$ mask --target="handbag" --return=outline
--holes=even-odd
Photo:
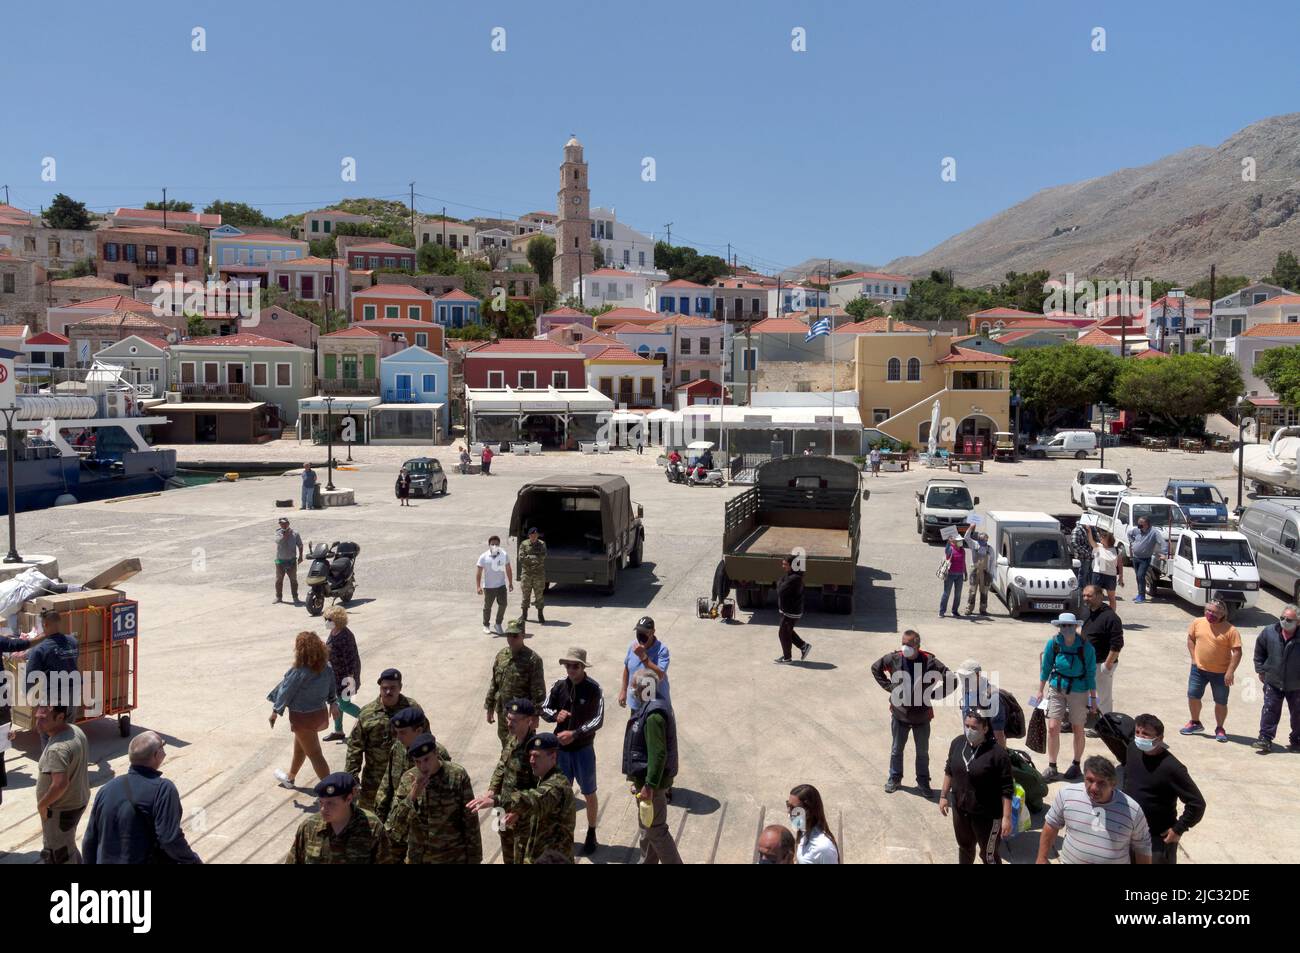
[[[1026,732],[1026,745],[1031,751],[1041,754],[1045,754],[1047,750],[1047,730],[1046,715],[1041,708],[1035,707],[1030,717]]]

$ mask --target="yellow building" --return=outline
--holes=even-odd
[[[1010,430],[1010,371],[1012,358],[955,346],[952,332],[889,330],[858,335],[854,347],[856,385],[863,424],[918,447],[928,443],[933,404],[937,398],[940,405],[939,447],[964,451],[969,438],[982,439],[986,455],[991,447],[993,433]]]

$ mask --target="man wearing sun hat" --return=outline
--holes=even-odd
[[[1035,706],[1046,688],[1048,732],[1047,749],[1049,764],[1043,777],[1048,783],[1063,778],[1068,782],[1078,782],[1083,776],[1080,766],[1085,744],[1085,726],[1088,710],[1097,710],[1096,654],[1092,645],[1080,632],[1081,624],[1074,614],[1066,612],[1053,621],[1058,630],[1046,643],[1041,657],[1039,690],[1031,702]],[[1061,729],[1068,712],[1073,738],[1073,763],[1062,777],[1057,766]]]
[[[598,813],[596,763],[594,747],[595,732],[603,726],[604,711],[603,692],[598,683],[588,675],[587,651],[574,646],[559,662],[566,669],[566,677],[553,683],[540,712],[542,718],[557,725],[557,736],[560,746],[558,765],[562,773],[571,781],[576,781],[585,800],[588,827],[581,851],[588,856],[596,850],[596,828]]]

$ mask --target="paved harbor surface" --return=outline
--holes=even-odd
[[[482,634],[473,565],[491,532],[504,535],[517,489],[532,477],[593,469],[626,475],[646,515],[645,563],[623,573],[614,596],[574,588],[548,592],[548,625],[532,627],[529,645],[544,657],[548,680],[563,676],[557,660],[571,646],[585,646],[609,705],[597,746],[602,802],[598,863],[635,860],[636,811],[619,772],[624,714],[613,702],[635,619],[649,613],[672,652],[671,677],[682,761],[669,823],[687,863],[749,863],[762,824],[785,821],[784,796],[798,782],[820,788],[848,862],[955,862],[951,823],[914,791],[910,748],[902,791],[884,794],[889,745],[887,699],[867,670],[911,626],[950,668],[973,655],[1023,702],[1037,684],[1037,654],[1051,631],[1040,619],[1010,620],[995,596],[987,620],[937,619],[939,550],[915,535],[912,494],[930,474],[920,470],[866,479],[859,586],[853,617],[808,613],[798,629],[816,646],[808,664],[777,666],[776,611],[743,612],[737,625],[695,618],[695,599],[707,593],[720,555],[723,500],[740,490],[669,486],[651,455],[498,457],[492,477],[451,475],[450,495],[398,508],[391,489],[399,462],[426,449],[361,447],[354,452],[359,468],[334,475],[336,484],[355,488],[359,506],[290,515],[304,540],[360,542],[357,599],[349,609],[362,660],[363,703],[374,697],[374,677],[387,666],[402,668],[407,693],[426,706],[436,734],[482,790],[500,749],[481,707],[492,658],[505,642]],[[278,862],[314,798],[276,787],[271,770],[287,766],[291,740],[285,723],[269,730],[267,694],[291,663],[294,634],[324,627],[301,607],[273,604],[275,499],[298,499],[298,477],[270,476],[19,515],[20,550],[56,554],[66,580],[80,581],[124,556],[142,556],[145,571],[125,585],[140,605],[140,706],[133,724],[162,732],[170,750],[164,770],[182,792],[190,841],[207,863]],[[1300,815],[1277,807],[1293,802],[1300,754],[1254,754],[1261,699],[1249,659],[1257,631],[1285,602],[1271,589],[1237,619],[1246,653],[1227,719],[1230,744],[1175,733],[1187,716],[1185,631],[1196,610],[1176,601],[1132,606],[1132,578],[1119,606],[1128,639],[1115,680],[1116,709],[1157,714],[1210,804],[1204,821],[1185,838],[1180,862],[1291,862],[1300,852]],[[1067,492],[1075,461],[1025,461],[967,477],[980,509],[1072,511]],[[10,784],[0,808],[0,863],[35,862],[41,841],[33,804],[33,749],[7,752]],[[1235,478],[1227,454],[1150,453],[1128,448],[1106,452],[1109,466],[1133,469],[1136,486],[1158,491],[1169,476],[1214,479],[1235,499]],[[270,447],[184,447],[184,459],[320,461],[325,450],[283,441]],[[111,721],[86,725],[92,748],[92,788],[126,768],[126,744]],[[961,730],[956,708],[944,708],[935,717],[931,746],[933,783],[938,788],[948,741]],[[1038,836],[1022,835],[1012,845],[1017,860],[1031,859]],[[325,746],[330,765],[343,767],[344,745]],[[485,827],[485,859],[499,860],[494,835]],[[455,450],[434,450],[450,470]],[[1088,753],[1107,753],[1100,741],[1088,740]]]

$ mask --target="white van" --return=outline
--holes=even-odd
[[[1078,561],[1072,558],[1069,546],[1057,519],[1043,512],[992,511],[987,514],[986,525],[990,543],[996,554],[996,566],[991,588],[1007,607],[1009,616],[1017,619],[1027,612],[1077,612],[1081,603],[1076,573]]]
[[[1033,444],[1027,450],[1031,457],[1042,459],[1050,457],[1072,457],[1076,459],[1084,459],[1097,451],[1098,439],[1096,432],[1091,430],[1071,430],[1058,432],[1051,439]]]
[[[1258,600],[1260,581],[1255,555],[1246,536],[1236,531],[1189,530],[1182,533],[1172,554],[1157,559],[1155,566],[1162,582],[1169,584],[1180,598],[1196,606],[1204,606],[1210,598],[1221,598],[1231,610],[1255,605]]]

